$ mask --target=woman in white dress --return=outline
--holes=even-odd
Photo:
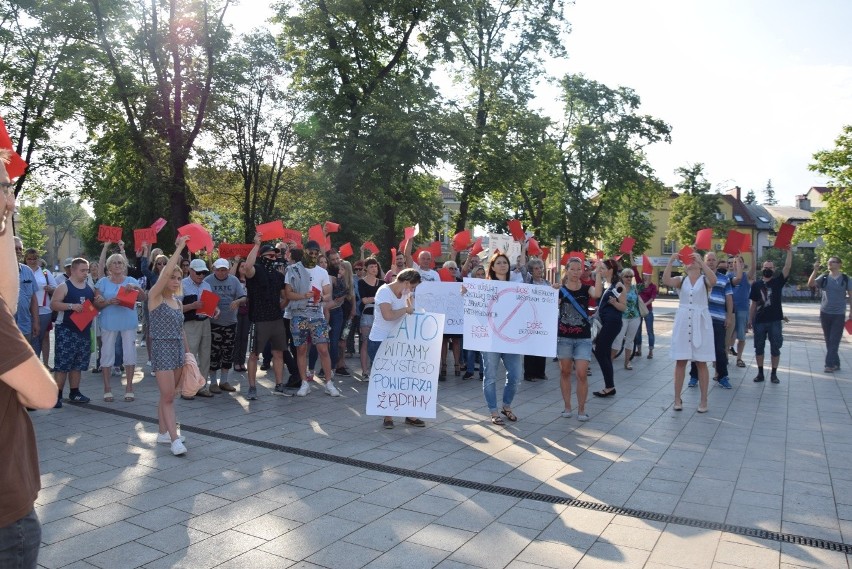
[[[715,273],[706,265],[699,253],[694,253],[691,263],[685,268],[685,276],[671,277],[672,264],[679,254],[675,253],[670,259],[664,271],[662,281],[667,286],[677,289],[679,296],[679,305],[675,316],[670,353],[672,359],[676,361],[674,380],[674,411],[682,410],[681,394],[687,362],[693,361],[697,364],[700,393],[700,401],[697,411],[702,414],[708,411],[707,398],[709,382],[708,362],[715,361],[715,353],[713,329],[708,307],[708,292],[716,283]]]

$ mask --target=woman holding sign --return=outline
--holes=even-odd
[[[374,301],[374,319],[369,335],[368,351],[371,367],[382,342],[393,331],[399,320],[414,312],[412,293],[421,280],[420,274],[416,269],[406,268],[395,275],[395,279],[392,283],[382,285],[375,294]],[[426,426],[423,420],[417,418],[407,417],[404,424],[420,427]],[[384,428],[391,430],[394,426],[393,418],[385,415],[383,422]]]
[[[679,305],[676,313],[672,332],[671,357],[676,363],[674,378],[674,411],[682,411],[681,393],[684,380],[686,365],[689,361],[694,361],[697,365],[700,393],[700,402],[697,411],[704,414],[707,410],[707,397],[709,382],[708,362],[715,361],[714,333],[708,306],[708,292],[716,283],[716,275],[704,262],[700,254],[695,251],[683,277],[671,277],[672,262],[678,257],[679,253],[672,254],[663,274],[663,285],[677,289],[679,297]]]
[[[136,279],[127,276],[127,259],[120,253],[115,253],[107,259],[105,265],[106,275],[97,282],[96,289],[95,306],[100,312],[100,324],[102,341],[101,358],[101,365],[104,384],[104,402],[114,401],[110,385],[110,375],[115,359],[115,348],[117,337],[121,335],[123,350],[123,362],[126,374],[126,384],[125,401],[134,401],[133,382],[136,360],[136,348],[135,344],[138,316],[135,303],[145,299],[146,295]]]
[[[559,295],[559,318],[557,330],[557,354],[560,366],[560,386],[564,403],[563,418],[571,418],[573,414],[571,399],[571,379],[572,371],[576,366],[577,378],[577,418],[581,421],[589,421],[589,416],[584,409],[588,393],[587,372],[592,353],[591,322],[588,313],[589,300],[599,298],[602,293],[601,261],[595,274],[595,286],[587,286],[582,284],[583,263],[579,257],[571,257],[562,272],[562,280]]]

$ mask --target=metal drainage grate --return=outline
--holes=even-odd
[[[375,471],[506,496],[603,512],[646,520],[719,531],[739,535],[839,552],[852,555],[852,544],[816,538],[684,517],[573,499],[566,497],[522,490],[450,477],[442,475],[402,468],[346,457],[237,436],[208,429],[181,424],[181,430],[210,437],[320,460]],[[157,425],[158,419],[111,408],[90,404],[73,404],[82,409],[89,409]]]

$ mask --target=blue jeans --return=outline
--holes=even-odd
[[[381,345],[381,341],[368,340],[367,350],[370,363],[371,367],[378,351]]]
[[[31,343],[37,357],[41,357],[42,351],[42,343],[45,337],[48,337],[49,331],[48,329],[51,323],[51,312],[46,314],[39,314],[39,319],[40,333]]]
[[[510,407],[523,374],[523,356],[519,354],[508,354],[492,352],[481,352],[484,371],[483,391],[488,407],[491,412],[497,411],[496,384],[499,365],[501,358],[506,369],[506,382],[503,392],[503,406]]]
[[[648,346],[649,350],[653,350],[655,345],[654,322],[654,313],[651,311],[643,318],[648,337]],[[641,321],[637,330],[634,341],[634,348],[641,348],[642,342],[642,324]]]
[[[37,560],[41,539],[41,527],[34,509],[26,516],[0,529],[0,567],[4,568],[25,569],[36,568]]]

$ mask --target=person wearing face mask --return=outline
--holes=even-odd
[[[717,261],[716,253],[708,252],[704,258],[704,262],[711,271],[715,272],[716,280],[708,295],[708,308],[712,320],[715,356],[716,375],[715,379],[723,389],[732,389],[729,379],[726,348],[726,329],[734,326],[733,297],[733,291],[730,278],[727,274],[727,257]],[[696,364],[693,360],[690,369],[690,379],[688,387],[696,387],[698,383],[698,369]]]
[[[771,363],[771,382],[775,384],[781,383],[776,373],[780,358],[780,351],[783,341],[782,328],[783,312],[781,304],[782,291],[789,275],[792,263],[792,250],[787,248],[785,263],[780,273],[776,273],[773,261],[769,260],[765,261],[762,266],[761,278],[756,280],[751,287],[750,300],[751,300],[748,327],[754,329],[754,343],[758,373],[753,382],[764,382],[764,356],[765,344],[768,337],[770,343]]]

